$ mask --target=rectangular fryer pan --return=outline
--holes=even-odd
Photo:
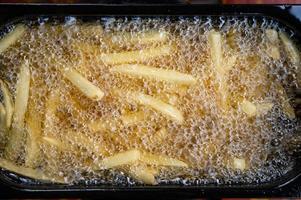
[[[182,16],[186,17],[201,16],[211,16],[220,17],[225,16],[267,18],[277,21],[288,30],[293,30],[295,34],[294,36],[298,44],[301,45],[301,5],[289,6],[271,6],[237,5],[233,6],[217,5],[137,5],[127,5],[79,4],[70,5],[66,4],[0,4],[0,26],[2,30],[5,25],[29,18],[31,19],[41,16],[46,17],[63,18],[66,16],[76,16],[85,17],[91,19],[96,16],[143,16],[147,17]],[[2,186],[0,184],[0,197],[4,192],[5,188],[13,192],[26,192],[23,194],[35,194],[46,195],[56,193],[65,196],[73,196],[77,194],[82,196],[91,195],[100,194],[104,197],[111,197],[115,196],[124,197],[128,196],[133,197],[165,197],[180,197],[213,196],[231,196],[235,195],[244,196],[275,196],[287,196],[294,195],[288,189],[296,187],[293,191],[299,192],[301,196],[301,159],[296,159],[296,164],[289,172],[278,179],[269,183],[242,185],[237,184],[229,185],[205,185],[193,186],[171,185],[145,186],[133,186],[129,187],[123,186],[94,185],[90,186],[78,185],[64,185],[44,183],[37,183],[33,181],[29,181],[25,178],[16,174],[12,174],[5,170],[0,170],[0,179]]]

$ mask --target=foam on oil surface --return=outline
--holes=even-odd
[[[182,184],[223,183],[240,182],[244,183],[268,181],[285,173],[292,164],[292,160],[284,151],[281,144],[284,135],[291,134],[299,126],[296,121],[287,119],[281,110],[279,90],[276,83],[280,83],[287,87],[297,87],[296,69],[288,63],[283,47],[280,48],[281,58],[275,61],[269,57],[264,49],[265,40],[264,29],[271,28],[280,31],[281,29],[276,22],[268,20],[225,18],[216,19],[210,18],[179,18],[175,19],[161,18],[103,18],[87,29],[84,23],[73,17],[69,17],[62,23],[45,22],[45,19],[39,19],[39,23],[33,22],[30,31],[0,57],[0,63],[3,68],[0,73],[1,77],[9,82],[11,91],[13,91],[20,65],[24,59],[29,60],[32,78],[30,100],[38,105],[38,113],[42,116],[54,118],[55,126],[43,127],[45,135],[66,139],[67,129],[80,132],[93,140],[95,144],[102,145],[111,154],[135,148],[158,154],[162,154],[183,160],[189,164],[189,169],[162,168],[156,178],[163,184],[175,183]],[[191,74],[198,79],[197,85],[183,88],[171,84],[109,73],[110,66],[104,65],[99,58],[101,53],[143,49],[144,45],[123,45],[122,37],[116,37],[114,49],[110,44],[109,35],[127,32],[134,34],[149,30],[158,30],[170,33],[167,44],[177,45],[177,51],[171,55],[154,59],[143,63],[144,64]],[[45,159],[40,167],[47,173],[53,173],[75,182],[118,184],[136,184],[130,179],[125,177],[123,170],[93,171],[90,164],[103,156],[90,153],[59,152],[54,146],[41,145]],[[209,31],[214,28],[221,32],[223,40],[223,52],[225,60],[235,54],[239,55],[236,63],[229,73],[229,84],[232,108],[225,116],[218,108],[215,95],[216,89],[207,40]],[[181,125],[146,107],[125,101],[122,97],[116,97],[113,92],[116,89],[127,91],[139,91],[168,101],[172,96],[176,100],[172,103],[184,113],[185,122]],[[71,83],[64,79],[57,69],[72,66],[107,94],[100,102],[93,102],[82,95]],[[265,115],[250,119],[239,109],[239,104],[244,98],[256,103],[271,102],[275,105],[271,111]],[[149,116],[148,120],[129,127],[122,125],[120,118],[122,114],[139,110]],[[45,116],[45,105],[50,91],[58,90],[61,103],[55,116]],[[86,125],[97,118],[110,122],[108,131],[92,133]],[[250,168],[243,172],[233,169],[232,162],[234,157],[245,158]],[[163,142],[158,140],[155,134],[161,127],[165,127],[168,133]],[[94,25],[103,26],[103,31]],[[68,141],[75,142],[71,136]],[[274,144],[276,139],[281,143]],[[79,147],[85,152],[85,148]],[[82,45],[79,49],[78,44]]]

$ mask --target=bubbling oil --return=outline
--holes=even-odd
[[[232,18],[182,18],[122,18],[106,17],[93,22],[85,22],[75,17],[67,17],[64,22],[42,18],[36,21],[27,22],[30,28],[17,43],[7,49],[0,57],[1,70],[0,77],[8,82],[10,91],[14,94],[20,66],[25,59],[30,63],[31,81],[29,103],[36,105],[36,111],[43,119],[42,136],[49,136],[70,142],[73,146],[77,146],[77,142],[72,135],[68,136],[68,130],[79,132],[93,141],[91,145],[101,145],[111,155],[131,149],[137,149],[156,154],[164,155],[182,160],[189,164],[189,168],[160,167],[155,179],[161,184],[181,184],[188,185],[218,183],[244,183],[265,182],[281,176],[287,172],[293,164],[293,159],[285,151],[282,145],[285,135],[294,134],[300,125],[296,119],[288,119],[282,110],[278,84],[282,84],[285,88],[298,87],[297,68],[290,64],[284,48],[280,45],[280,59],[274,60],[268,56],[264,48],[267,39],[264,33],[266,29],[283,30],[277,22],[268,19]],[[111,66],[101,62],[100,54],[144,49],[146,45],[139,42],[139,36],[135,44],[128,44],[122,34],[128,34],[133,37],[152,30],[168,33],[168,38],[163,44],[176,45],[176,51],[169,55],[141,62],[141,64],[172,70],[193,75],[198,80],[196,85],[184,86],[142,78],[137,78],[120,74],[112,74],[109,70]],[[71,183],[100,184],[117,184],[134,185],[138,183],[129,177],[123,168],[111,170],[94,170],[90,164],[105,157],[88,150],[92,148],[79,147],[72,151],[60,151],[56,147],[42,143],[39,144],[43,157],[38,167],[47,174],[63,177]],[[213,28],[222,34],[222,53],[225,61],[233,55],[238,55],[235,64],[228,73],[228,84],[231,108],[228,112],[221,112],[217,103],[215,77],[209,50],[208,35]],[[158,112],[134,102],[129,103],[121,96],[116,96],[114,90],[140,92],[157,97],[177,107],[184,115],[184,122],[180,125]],[[62,76],[59,69],[72,67],[106,93],[101,101],[91,101]],[[244,98],[256,103],[272,102],[274,106],[268,113],[250,118],[239,108],[240,103]],[[127,127],[120,119],[123,114],[142,111],[148,119]],[[55,115],[47,116],[46,103],[52,91],[58,92],[59,102]],[[101,118],[109,127],[105,130],[94,132],[89,129],[88,124]],[[243,158],[247,163],[247,168],[243,171],[233,168],[233,158]],[[163,126],[167,133],[163,139],[156,134]],[[54,122],[49,127],[45,122],[46,117]],[[24,155],[21,154],[18,163],[24,163]],[[162,43],[151,43],[151,47],[159,47]],[[112,37],[112,35],[122,35],[119,37]],[[275,146],[275,140],[279,141]]]

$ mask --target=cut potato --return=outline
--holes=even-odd
[[[50,177],[44,174],[41,170],[37,169],[34,169],[22,166],[19,166],[15,164],[4,159],[0,158],[0,167],[12,172],[37,180],[47,181],[59,183],[66,183],[63,178],[54,177]]]
[[[245,159],[241,158],[234,158],[233,161],[233,167],[236,169],[242,170],[242,171],[246,169],[247,166],[246,163]]]
[[[147,167],[138,166],[134,166],[130,168],[129,173],[133,178],[140,182],[141,182],[145,184],[151,185],[155,185],[156,183],[156,179],[155,179],[153,171],[148,169]]]
[[[292,64],[297,65],[299,68],[300,62],[300,53],[295,45],[289,37],[284,32],[280,32],[279,35],[282,42],[284,46],[285,50],[289,57]]]
[[[172,119],[178,123],[182,123],[184,120],[183,114],[175,107],[160,100],[153,97],[152,96],[141,93],[136,93],[132,95],[132,98],[139,103],[143,105],[148,106],[160,112],[166,116]]]
[[[100,162],[100,166],[101,166],[107,169],[117,167],[123,165],[130,164],[138,160],[139,160],[140,156],[140,151],[133,149],[135,150],[131,150],[120,153],[118,153],[112,156],[108,157],[104,159]]]
[[[257,110],[256,105],[249,101],[245,100],[244,100],[241,105],[241,109],[242,109],[244,113],[246,113],[248,117],[252,117],[256,115]]]
[[[24,127],[24,122],[25,114],[27,110],[28,101],[29,97],[30,77],[29,63],[26,60],[25,63],[21,66],[20,71],[18,76],[18,80],[16,86],[16,92],[15,105],[14,112],[13,121],[15,125],[21,128]]]
[[[136,112],[128,114],[121,116],[121,119],[124,125],[129,126],[135,124],[144,120],[145,120],[146,117],[144,112],[143,111],[139,111],[137,112]]]
[[[227,82],[228,78],[227,75],[228,71],[232,68],[232,63],[234,65],[236,61],[236,57],[234,60],[234,57],[229,60],[229,66],[224,67],[223,65],[224,59],[223,60],[222,43],[222,38],[221,33],[214,30],[212,30],[211,32],[210,30],[208,37],[208,41],[210,49],[211,60],[216,74],[216,81],[218,85],[218,99],[220,107],[224,110],[228,110],[229,108],[228,95],[228,91],[229,91]]]
[[[112,46],[119,46],[119,47],[131,45],[138,45],[136,44],[142,45],[146,45],[154,43],[162,43],[167,41],[169,35],[168,32],[162,31],[151,30],[146,32],[145,32],[137,34],[138,33],[132,33],[128,32],[118,33],[114,35],[110,38],[110,42],[114,45]]]
[[[276,30],[272,29],[266,29],[265,31],[265,35],[268,41],[266,45],[267,45],[267,50],[266,50],[268,55],[272,58],[276,60],[279,60],[280,58],[279,43],[278,32]]]
[[[185,162],[172,158],[166,156],[156,155],[148,153],[142,153],[140,159],[140,161],[146,164],[152,165],[167,166],[184,167],[188,167],[188,166]]]
[[[74,151],[75,149],[68,143],[64,143],[58,140],[51,137],[47,137],[45,136],[41,138],[43,143],[47,143],[48,144],[54,146],[60,150],[61,151],[65,151],[76,152]]]
[[[117,72],[140,78],[149,78],[154,79],[158,81],[162,81],[180,84],[187,85],[195,84],[197,81],[193,76],[188,74],[182,73],[172,70],[167,70],[140,64],[125,64],[123,65],[115,66],[110,69],[111,72]]]
[[[7,128],[6,123],[6,111],[4,106],[0,101],[0,131],[2,132],[6,132]]]
[[[14,29],[3,37],[0,42],[0,54],[4,52],[7,48],[15,43],[18,39],[22,37],[22,36],[25,32],[27,28],[26,27],[24,24],[17,24]]]
[[[41,129],[42,123],[42,121],[40,116],[38,115],[36,110],[32,108],[30,108],[28,117],[26,121],[27,123],[27,134],[26,149],[25,162],[25,166],[34,168],[38,166],[40,163],[40,158],[41,158],[39,145],[41,140],[42,128]]]
[[[15,105],[13,119],[13,124],[14,126],[10,132],[10,136],[7,143],[5,150],[5,153],[6,157],[12,161],[16,161],[18,157],[20,154],[22,146],[23,146],[25,133],[24,126],[25,112],[26,114],[29,95],[30,79],[30,73],[29,68],[27,60],[21,67],[16,86],[16,92]]]
[[[101,100],[104,95],[104,92],[99,88],[89,81],[75,70],[71,68],[68,68],[61,70],[64,76],[76,87],[86,96],[92,100],[97,101]]]
[[[265,102],[267,103],[262,103],[256,104],[256,109],[258,114],[265,114],[267,113],[273,108],[274,104],[272,103]]]
[[[6,112],[5,117],[6,115],[6,128],[10,129],[9,128],[11,127],[12,119],[13,114],[14,106],[11,93],[10,92],[8,88],[6,83],[5,83],[1,80],[0,79],[0,83],[3,96],[5,110]]]
[[[147,60],[153,59],[157,57],[169,55],[171,54],[174,48],[173,46],[169,45],[162,45],[162,46],[154,48],[145,49],[141,50],[129,51],[125,52],[113,53],[105,54],[101,55],[101,60],[102,60],[104,64],[110,65],[114,65],[127,63],[140,62],[149,61]]]

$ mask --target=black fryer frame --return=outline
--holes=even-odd
[[[96,4],[0,4],[0,25],[8,23],[16,19],[28,16],[63,16],[67,15],[78,16],[261,16],[270,17],[275,19],[295,32],[295,37],[301,40],[301,17],[297,18],[290,12],[291,8],[296,8],[301,14],[301,6],[289,6],[281,5],[277,6],[249,5],[167,5],[141,5],[137,4],[129,5],[122,5],[118,4],[114,5]],[[114,197],[124,195],[123,197],[146,197],[178,197],[221,196],[260,196],[285,196],[290,195],[288,190],[293,184],[299,191],[301,186],[301,163],[299,160],[292,170],[281,178],[270,183],[258,185],[215,185],[193,186],[143,186],[121,187],[102,185],[93,186],[73,185],[44,184],[32,185],[22,184],[22,182],[16,178],[12,178],[6,170],[0,170],[0,182],[2,182],[2,186],[0,184],[0,195],[2,187],[15,192],[21,194],[25,192],[24,194],[34,195],[39,194],[41,195],[54,194],[58,192],[63,196],[88,195],[101,194],[107,197]]]

